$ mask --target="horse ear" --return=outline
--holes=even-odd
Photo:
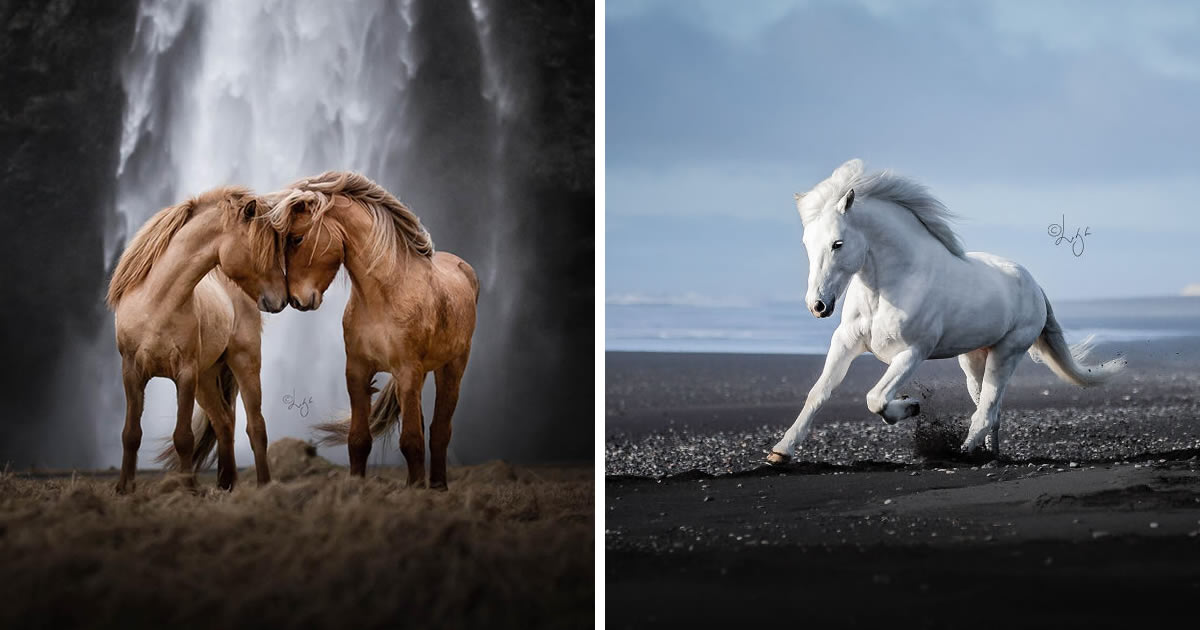
[[[838,205],[839,211],[844,214],[851,208],[855,197],[855,192],[852,188],[843,198],[841,202]]]
[[[805,195],[805,193],[801,193],[797,192],[798,193],[794,193],[794,198],[796,202],[800,202],[803,198]]]
[[[257,207],[257,203],[256,199],[252,198],[242,207],[242,215],[244,220],[248,222],[255,218]]]

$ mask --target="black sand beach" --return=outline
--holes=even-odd
[[[819,415],[814,430],[791,466],[780,469],[761,465],[767,452],[798,412],[824,357],[610,353],[606,356],[606,615],[612,628],[675,624],[828,623],[838,627],[1110,627],[1183,618],[1200,586],[1200,343],[1179,339],[1098,348],[1098,360],[1122,354],[1129,368],[1105,387],[1084,390],[1058,381],[1046,367],[1024,361],[1005,400],[1002,460],[965,460],[954,452],[972,408],[956,361],[928,362],[905,393],[922,398],[922,416],[889,428],[866,410],[863,398],[885,367],[869,355],[856,360],[846,381]]]

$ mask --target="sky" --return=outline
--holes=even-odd
[[[1200,3],[1158,2],[884,1],[880,0],[723,2],[703,0],[609,0],[606,4],[606,294],[609,303],[656,301],[728,303],[802,299],[808,266],[792,194],[808,190],[850,157],[863,158],[869,172],[888,168],[926,184],[960,219],[956,226],[968,250],[1003,255],[1025,265],[1053,299],[1177,295],[1200,278],[1200,61]],[[1089,228],[1083,255],[1076,257],[1046,231],[1061,221],[1068,235]]]

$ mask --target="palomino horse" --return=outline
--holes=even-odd
[[[430,488],[446,490],[446,454],[451,435],[451,421],[471,346],[479,287],[473,268],[454,254],[434,251],[432,241],[415,214],[384,189],[363,175],[347,172],[326,172],[271,195],[277,200],[270,214],[274,225],[286,238],[285,254],[291,306],[302,311],[316,309],[341,265],[345,266],[353,287],[342,321],[347,358],[346,377],[351,406],[350,420],[318,426],[326,435],[323,443],[347,442],[352,475],[364,476],[373,436],[384,435],[401,417],[400,448],[407,462],[409,486],[425,482],[425,443],[420,394],[428,372],[435,372],[436,400],[430,431]],[[378,371],[389,371],[392,378],[371,406],[372,376]]]
[[[124,452],[117,492],[132,490],[142,432],[141,420],[146,382],[153,377],[172,378],[177,388],[177,419],[171,452],[178,453],[178,469],[189,473],[202,466],[216,441],[219,486],[231,489],[236,475],[233,446],[234,400],[240,385],[248,420],[247,430],[255,456],[259,484],[270,481],[266,452],[266,427],[261,413],[260,366],[261,311],[280,312],[286,305],[287,290],[279,236],[265,218],[268,203],[243,188],[219,188],[158,212],[139,230],[121,256],[110,283],[107,300],[114,313],[117,345],[122,357],[122,372],[127,405],[123,439]],[[203,430],[198,443],[191,424],[194,402],[200,404],[195,423]]]
[[[808,193],[796,195],[810,265],[806,302],[815,317],[830,317],[841,294],[847,292],[841,322],[834,333],[823,370],[794,423],[774,447],[767,462],[780,465],[790,460],[798,443],[807,435],[814,415],[844,377],[853,358],[868,350],[890,367],[866,397],[868,408],[889,424],[919,414],[919,402],[895,395],[925,359],[958,357],[972,400],[977,404],[962,451],[972,452],[989,433],[995,455],[999,458],[999,414],[1001,398],[1020,359],[1027,350],[1036,361],[1044,360],[1061,379],[1082,386],[1099,385],[1122,367],[1114,362],[1099,366],[1083,365],[1090,340],[1069,348],[1045,294],[1026,269],[1013,262],[987,253],[966,253],[947,221],[950,212],[920,184],[887,172],[864,176],[861,160],[848,161]]]

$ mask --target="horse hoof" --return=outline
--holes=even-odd
[[[879,414],[883,422],[888,425],[893,425],[897,424],[898,420],[889,418],[887,415]]]
[[[445,492],[448,491],[448,485],[444,480],[439,482],[430,482],[429,487],[430,490]]]
[[[772,450],[767,459],[767,464],[774,466],[781,466],[786,464],[790,461],[791,457],[787,455],[773,451]]]
[[[909,418],[919,415],[921,412],[920,404],[914,401],[909,409],[908,416]]]

